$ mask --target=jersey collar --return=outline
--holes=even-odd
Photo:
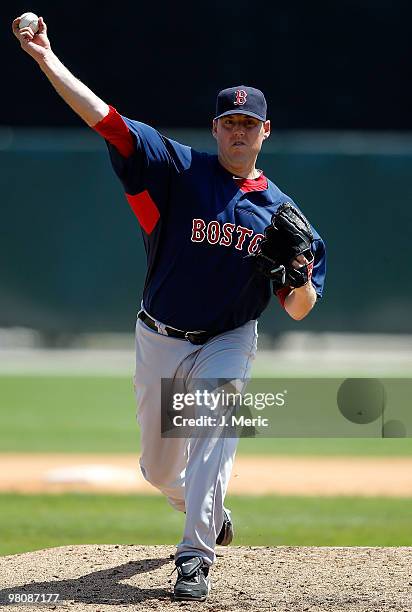
[[[263,191],[268,188],[268,180],[264,175],[262,170],[259,170],[260,173],[258,177],[254,179],[245,179],[247,178],[233,176],[234,181],[238,187],[242,192]]]

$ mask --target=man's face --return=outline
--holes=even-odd
[[[263,141],[270,135],[270,121],[263,122],[250,116],[239,114],[228,115],[213,121],[213,127],[212,132],[217,141],[219,156],[224,160],[236,166],[240,164],[247,163],[256,158],[260,151]]]

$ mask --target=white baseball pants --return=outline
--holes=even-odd
[[[223,523],[223,505],[233,465],[238,439],[221,437],[161,438],[161,378],[183,378],[188,387],[194,379],[226,379],[243,381],[249,378],[251,365],[256,353],[257,343],[257,321],[251,321],[242,326],[214,337],[203,345],[194,345],[187,341],[162,335],[150,329],[138,318],[136,326],[136,353],[135,392],[138,409],[137,418],[141,431],[141,452],[140,465],[144,478],[164,494],[173,507],[187,513],[183,538],[177,547],[176,558],[184,555],[202,557],[209,566],[215,562],[215,542]]]

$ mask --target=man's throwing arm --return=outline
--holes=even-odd
[[[38,64],[56,91],[71,108],[91,127],[101,121],[109,113],[109,106],[95,94],[69,71],[52,51],[47,32],[47,27],[42,17],[39,18],[39,30],[35,35],[30,28],[19,29],[20,17],[13,21],[13,33],[19,41],[23,50],[29,54]]]

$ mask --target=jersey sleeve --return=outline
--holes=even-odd
[[[325,280],[326,272],[326,250],[324,242],[316,233],[315,235],[315,239],[312,246],[312,250],[314,255],[314,263],[312,275],[312,283],[315,289],[318,299],[322,298]]]
[[[123,186],[126,197],[142,228],[148,236],[153,231],[162,215],[167,208],[170,184],[177,175],[189,167],[191,163],[191,148],[165,137],[153,128],[143,123],[132,120],[120,115],[113,107],[109,107],[109,114],[93,128],[106,140],[112,166]]]

